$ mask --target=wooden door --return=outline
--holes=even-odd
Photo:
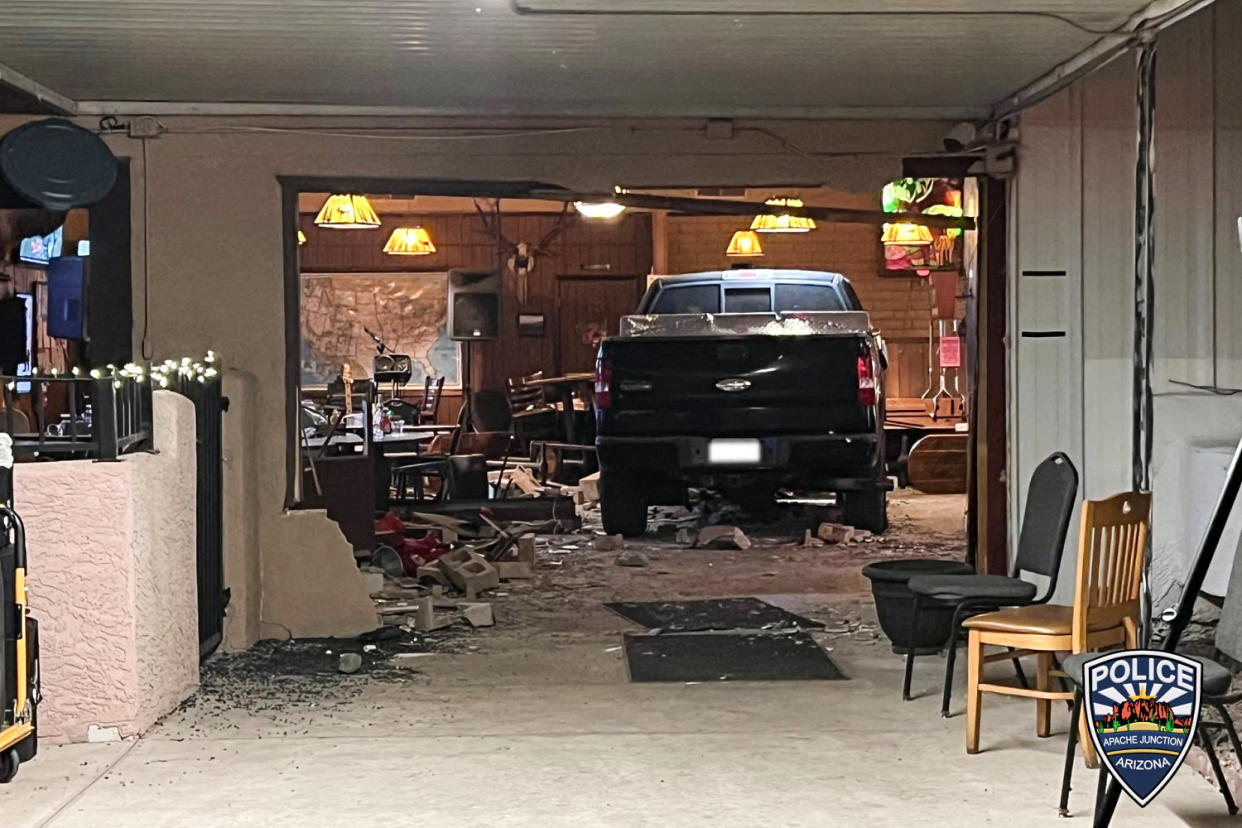
[[[558,321],[557,363],[560,373],[593,371],[599,340],[606,336],[618,334],[619,317],[633,313],[641,295],[642,279],[631,276],[588,277],[561,276],[557,283],[557,315]]]

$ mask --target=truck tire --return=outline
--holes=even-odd
[[[887,509],[887,493],[884,489],[872,491],[845,492],[843,519],[846,524],[878,534],[883,533],[888,528]]]
[[[608,534],[620,534],[630,538],[645,534],[647,523],[647,502],[635,480],[631,477],[622,473],[605,471],[601,472],[600,487],[600,498],[601,514],[604,531]]]

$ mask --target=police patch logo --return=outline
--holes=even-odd
[[[1104,654],[1084,664],[1086,708],[1093,743],[1103,763],[1111,775],[1140,806],[1146,806],[1166,786],[1189,752],[1199,720],[1202,668],[1198,662],[1181,655],[1158,651],[1128,650]]]

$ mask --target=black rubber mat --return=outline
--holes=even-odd
[[[822,623],[800,616],[753,597],[685,601],[655,602],[630,602],[608,603],[603,606],[615,613],[648,629],[658,629],[664,632],[704,632],[722,630],[752,630],[823,629]]]
[[[625,635],[624,642],[631,682],[781,681],[786,680],[842,680],[847,678],[821,647],[805,631],[787,634],[739,634]]]

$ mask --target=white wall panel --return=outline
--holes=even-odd
[[[1012,284],[1013,305],[1011,407],[1011,514],[1021,516],[1029,478],[1036,465],[1054,451],[1064,451],[1081,470],[1083,464],[1081,363],[1082,357],[1081,295],[1082,169],[1082,91],[1076,86],[1024,114],[1021,125],[1022,152],[1014,200],[1016,222]],[[1066,572],[1072,572],[1072,562],[1066,562],[1057,591],[1059,598],[1066,590]]]
[[[1199,384],[1210,383],[1213,335],[1213,158],[1212,17],[1210,10],[1162,34],[1158,42],[1156,107],[1155,276],[1155,391],[1162,392],[1176,389],[1167,382],[1172,379]]]

